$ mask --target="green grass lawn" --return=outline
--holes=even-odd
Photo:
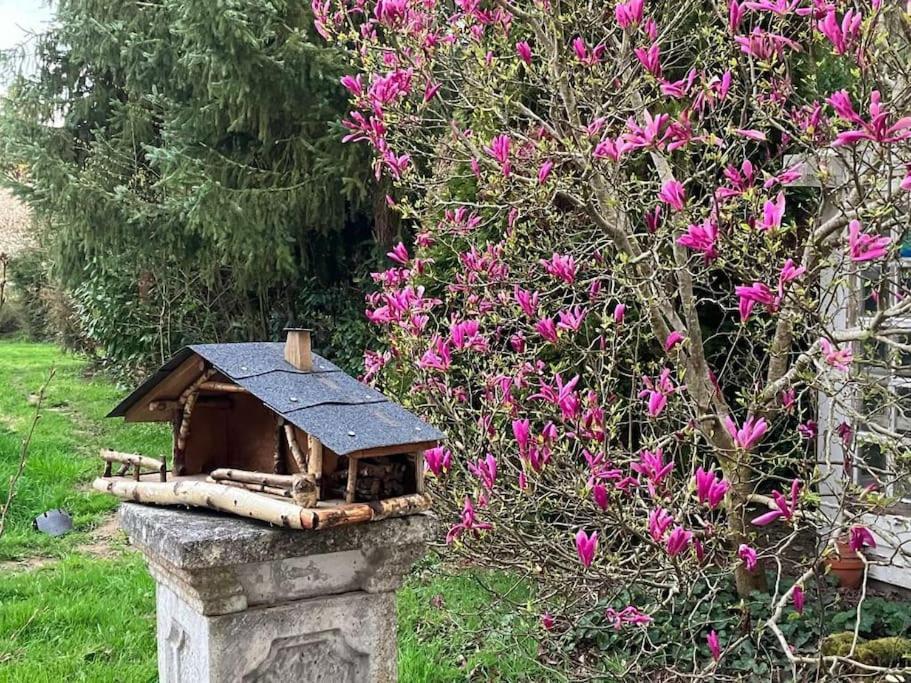
[[[85,360],[64,354],[51,345],[0,339],[0,502],[6,499],[7,483],[16,468],[21,440],[33,417],[35,395],[51,370],[55,371],[33,439],[26,471],[18,486],[4,536],[0,540],[0,682],[113,681],[156,681],[154,586],[139,555],[120,537],[99,539],[97,528],[109,520],[118,500],[90,489],[89,483],[102,469],[97,454],[101,446],[156,456],[170,451],[170,430],[160,425],[125,425],[122,421],[102,419],[127,390],[99,377],[87,377]],[[502,574],[474,571],[448,572],[440,561],[425,560],[398,595],[400,681],[532,681],[561,679],[537,663],[536,618],[521,606],[532,598],[528,586]],[[32,530],[32,519],[44,510],[61,507],[72,513],[77,531],[55,539]]]

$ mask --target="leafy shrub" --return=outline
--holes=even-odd
[[[774,598],[768,593],[754,592],[747,598],[739,599],[729,575],[716,575],[707,579],[698,579],[683,593],[669,597],[662,610],[652,609],[653,620],[646,628],[616,628],[606,612],[615,604],[647,604],[648,593],[632,585],[598,604],[597,608],[575,623],[561,637],[561,643],[575,649],[595,648],[610,655],[608,663],[615,674],[632,661],[647,669],[675,668],[687,672],[697,671],[711,655],[705,640],[710,630],[715,630],[726,653],[718,673],[751,674],[757,680],[769,680],[773,675],[788,670],[789,665],[770,631],[758,628],[767,617]],[[824,654],[845,654],[842,632],[849,631],[852,640],[857,609],[834,589],[834,583],[825,582],[820,586],[811,583],[807,589],[809,597],[801,615],[790,606],[779,627],[796,652],[812,656],[822,648]],[[859,637],[863,640],[905,636],[911,627],[911,601],[869,597],[864,601]],[[693,660],[692,642],[699,643],[700,658]],[[780,588],[785,591],[792,584],[785,580]],[[722,587],[712,589],[709,582]]]
[[[41,340],[49,338],[51,334],[49,327],[49,306],[47,298],[48,290],[51,288],[45,252],[39,249],[28,249],[9,259],[8,271],[11,298],[17,301],[22,330],[31,340]]]
[[[24,317],[19,299],[8,290],[6,298],[0,311],[0,335],[5,335],[18,332],[23,329],[24,321]]]

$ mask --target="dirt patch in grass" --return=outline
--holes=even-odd
[[[116,515],[110,515],[100,524],[89,531],[85,542],[78,545],[74,550],[78,553],[101,559],[111,559],[120,556],[126,547],[125,537],[119,528]],[[36,555],[10,561],[0,562],[0,573],[31,571],[59,563],[61,558]]]
[[[119,527],[116,515],[110,515],[103,523],[92,530],[89,536],[89,542],[79,546],[79,552],[101,558],[112,558],[120,554],[123,550],[125,537]]]

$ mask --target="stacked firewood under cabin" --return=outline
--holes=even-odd
[[[375,500],[403,495],[406,491],[406,475],[410,468],[407,458],[390,458],[380,459],[348,459],[341,469],[328,475],[326,484],[331,497],[344,498],[350,502]],[[356,468],[355,472],[353,493],[348,488],[352,467]]]
[[[343,373],[339,368],[310,351],[309,330],[291,330],[285,345],[270,343],[195,345],[182,350],[110,413],[132,422],[170,422],[174,437],[169,469],[167,459],[104,451],[105,471],[94,487],[140,503],[193,505],[222,510],[294,528],[316,528],[420,512],[430,507],[423,480],[423,451],[438,444],[444,435],[374,390]]]

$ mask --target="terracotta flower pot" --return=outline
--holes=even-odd
[[[829,556],[826,561],[832,574],[837,577],[840,587],[850,589],[858,589],[861,583],[864,571],[864,562],[855,551],[850,548],[849,544],[846,539],[837,541],[837,554]]]

